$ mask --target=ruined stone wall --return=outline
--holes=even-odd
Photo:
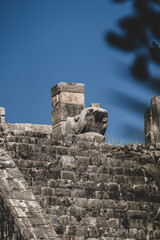
[[[53,227],[60,239],[105,239],[110,240],[117,239],[137,239],[141,240],[150,239],[159,239],[160,234],[159,225],[160,194],[158,174],[155,175],[154,167],[159,168],[159,160],[160,154],[159,150],[152,146],[147,148],[143,145],[112,146],[103,142],[103,136],[93,133],[74,135],[67,135],[66,137],[52,136],[50,131],[46,132],[40,132],[33,127],[28,131],[25,129],[19,130],[13,126],[12,130],[4,131],[1,127],[1,135],[3,139],[1,142],[1,147],[5,148],[10,155],[14,160],[25,179],[31,187],[33,192],[48,216]]]
[[[151,102],[151,108],[145,112],[145,144],[121,146],[114,146],[104,143],[104,134],[107,127],[108,113],[100,104],[91,104],[89,108],[85,108],[84,97],[84,84],[60,83],[51,89],[52,105],[52,126],[25,124],[11,124],[5,123],[5,109],[0,107],[0,197],[1,205],[0,209],[1,217],[0,225],[1,233],[1,239],[21,240],[25,239],[32,240],[46,239],[85,240],[156,240],[160,239],[160,141],[159,133],[160,129],[160,97],[154,97]]]

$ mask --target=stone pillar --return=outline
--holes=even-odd
[[[66,121],[67,117],[73,117],[81,113],[81,111],[85,108],[84,101],[84,84],[74,83],[67,83],[61,82],[55,86],[51,89],[52,105],[52,130],[53,134],[58,134],[60,133],[65,134],[65,129]]]
[[[144,117],[145,127],[145,144],[148,146],[152,145],[156,146],[157,143],[160,143],[160,97],[158,96],[156,96],[151,99],[151,106],[150,108],[146,110]]]
[[[5,108],[1,107],[0,108],[0,123],[5,123]]]

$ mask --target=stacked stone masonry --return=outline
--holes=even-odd
[[[32,191],[31,187],[29,187],[23,176],[12,159],[4,150],[5,149],[0,149],[0,204],[1,202],[0,209],[0,239],[17,240],[34,239],[38,240],[39,239],[52,240],[56,238],[56,233],[51,225],[49,220],[43,209],[38,202]]]
[[[151,107],[145,114],[145,129],[146,145],[140,144],[136,145],[116,146],[105,143],[104,133],[107,127],[108,112],[101,108],[100,104],[91,104],[90,108],[85,108],[84,101],[84,84],[78,84],[60,83],[51,89],[52,105],[52,126],[25,124],[13,124],[5,123],[5,109],[0,107],[0,240],[45,240],[49,239],[68,240],[160,240],[160,147],[159,134],[160,130],[159,121],[159,97],[152,98]]]
[[[160,156],[160,151],[154,147],[146,147],[142,145],[114,146],[104,143],[102,138],[98,135],[93,134],[69,135],[65,137],[56,135],[53,139],[49,126],[39,132],[33,124],[32,129],[17,125],[7,124],[6,128],[2,123],[1,128],[1,148],[5,149],[14,161],[16,165],[31,188],[34,195],[47,215],[52,226],[57,235],[57,239],[99,239],[103,240],[124,239],[160,239],[159,221],[160,205],[160,196],[158,180],[152,173],[148,171],[148,166],[159,166],[158,160]],[[4,200],[3,194],[0,201],[7,202],[7,196]],[[9,217],[10,221],[14,221],[15,216],[13,211],[13,217]],[[35,239],[50,239],[48,238],[32,238]],[[13,238],[10,239],[22,239],[24,238]],[[13,225],[12,223],[7,221],[7,223]],[[1,187],[1,193],[4,188]],[[11,206],[8,206],[10,212]]]

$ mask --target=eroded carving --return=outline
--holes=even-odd
[[[82,110],[81,114],[78,115],[74,117],[68,117],[66,121],[66,134],[70,133],[73,134],[79,134],[89,132],[95,132],[104,135],[107,128],[108,114],[109,113],[105,110],[101,108],[94,107],[90,107]]]

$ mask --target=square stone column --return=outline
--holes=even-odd
[[[0,123],[5,123],[5,108],[1,107],[0,108]]]
[[[144,117],[145,127],[145,143],[147,146],[154,145],[155,147],[156,143],[160,143],[160,97],[158,96],[156,96],[151,99],[151,106],[150,108],[146,110]]]
[[[53,134],[58,134],[60,133],[65,134],[65,126],[67,117],[73,117],[81,113],[81,111],[85,108],[84,99],[84,84],[76,83],[69,83],[61,82],[55,86],[51,89],[52,105],[52,130]]]

